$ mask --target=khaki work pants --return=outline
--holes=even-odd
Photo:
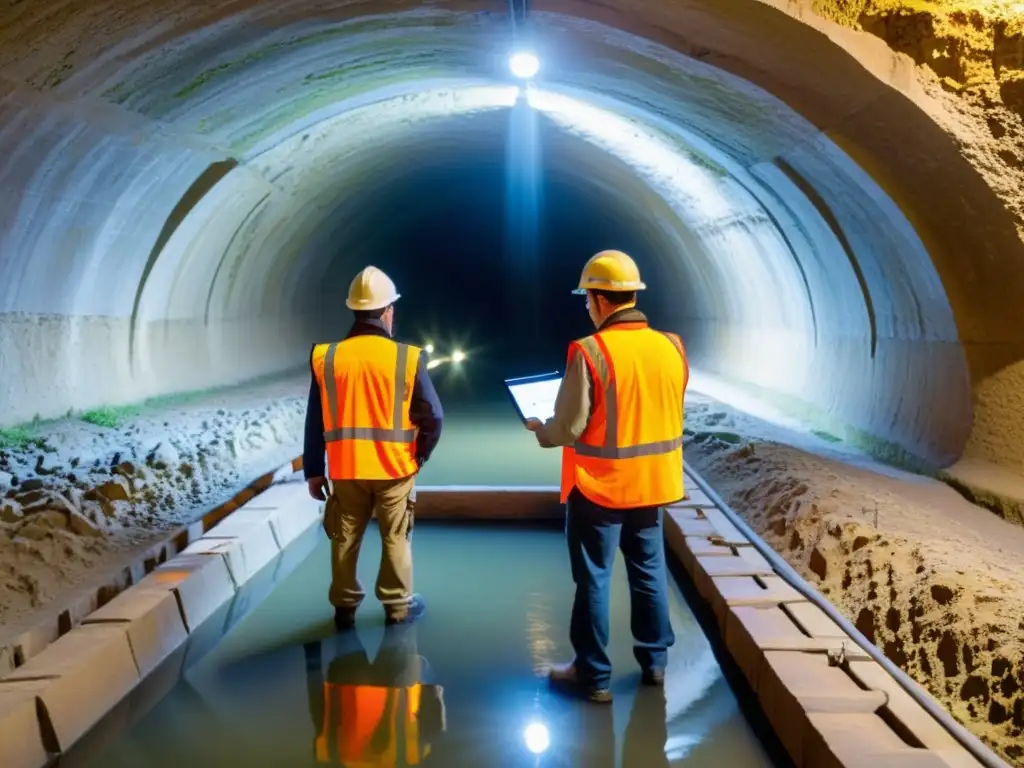
[[[360,605],[366,594],[357,576],[357,563],[362,542],[368,523],[375,514],[382,541],[382,553],[375,593],[389,615],[402,615],[412,596],[412,566],[411,537],[413,529],[415,475],[401,480],[355,480],[331,481],[332,489],[325,506],[324,529],[331,540],[332,578],[329,599],[336,608],[354,608]]]

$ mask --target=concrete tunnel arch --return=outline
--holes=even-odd
[[[52,18],[46,4],[6,9],[2,35],[3,195],[0,351],[4,424],[168,392],[231,383],[301,363],[324,306],[295,298],[327,274],[314,244],[327,242],[337,198],[388,152],[451,151],[485,138],[507,105],[501,71],[509,44],[506,8],[487,2],[353,2],[327,9],[298,0],[281,4],[154,6],[67,5]],[[1024,417],[1005,397],[1024,348],[1001,300],[1021,295],[1020,244],[1010,216],[929,113],[927,99],[895,54],[869,71],[857,61],[879,52],[880,41],[839,32],[808,16],[799,20],[755,0],[624,3],[616,9],[581,0],[534,2],[530,27],[545,61],[546,117],[561,127],[565,174],[584,173],[685,258],[659,267],[680,277],[681,298],[660,308],[686,337],[696,365],[820,415],[879,446],[945,466],[972,449],[991,460],[1017,462],[1004,449]],[[645,145],[673,146],[682,180],[630,154],[630,144],[579,120],[578,101],[628,123]],[[721,208],[710,213],[685,191],[699,181]],[[181,216],[173,211],[211,173],[217,178]],[[353,248],[351,262],[335,261],[333,270],[351,270],[366,255]]]

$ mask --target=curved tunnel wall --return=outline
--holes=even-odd
[[[0,350],[3,423],[171,391],[225,384],[302,363],[311,340],[323,332],[330,296],[311,300],[311,288],[350,273],[375,254],[373,241],[346,242],[339,212],[345,198],[367,193],[389,164],[502,144],[510,91],[499,82],[509,35],[504,11],[481,2],[376,18],[373,3],[351,3],[328,11],[296,2],[250,7],[238,16],[214,3],[164,14],[153,6],[91,6],[50,18],[39,5],[5,10],[0,145],[11,149],[0,169],[5,196],[0,234]],[[1010,297],[1021,282],[1006,254],[1021,253],[992,197],[925,113],[892,90],[822,35],[752,0],[717,2],[633,3],[626,13],[580,1],[535,3],[531,29],[549,72],[535,106],[545,122],[545,158],[563,175],[605,190],[651,244],[644,266],[678,278],[675,288],[652,296],[656,318],[684,333],[696,364],[828,413],[834,421],[939,464],[955,460],[968,442],[972,386],[1013,360],[1016,340],[990,304],[989,281]],[[957,196],[935,196],[937,176],[960,184]],[[992,253],[1005,251],[975,267],[963,252]],[[914,174],[899,174],[925,152],[932,153]],[[584,110],[605,109],[599,131]],[[916,143],[899,146],[899,137],[917,129]],[[962,221],[967,211],[975,212],[973,233]],[[873,123],[883,120],[890,129],[881,139]],[[609,22],[646,40],[595,23]]]

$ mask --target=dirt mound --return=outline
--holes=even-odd
[[[137,408],[107,412],[94,423],[76,417],[0,434],[0,619],[6,630],[86,578],[95,577],[118,566],[125,553],[157,539],[224,500],[255,477],[293,458],[300,452],[305,408],[306,378],[289,378]]]

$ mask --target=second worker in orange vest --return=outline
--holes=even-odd
[[[645,288],[633,259],[619,251],[604,251],[589,259],[575,293],[586,294],[589,314],[598,332],[570,344],[566,370],[555,404],[554,416],[545,423],[533,419],[526,423],[543,447],[563,446],[561,492],[567,507],[566,528],[572,574],[576,587],[569,634],[576,656],[572,665],[550,671],[551,681],[600,702],[610,702],[611,665],[608,656],[610,582],[616,548],[622,549],[629,581],[634,652],[646,684],[661,685],[674,634],[669,619],[663,529],[663,507],[683,499],[683,400],[689,372],[684,348],[678,336],[650,329],[646,317],[636,309],[636,292]]]
[[[346,304],[355,313],[355,322],[344,341],[314,345],[311,357],[312,380],[305,431],[304,470],[312,497],[326,501],[324,527],[332,543],[332,579],[329,597],[335,608],[335,624],[340,630],[351,626],[365,594],[357,576],[357,562],[364,533],[374,513],[381,536],[383,553],[375,593],[384,607],[388,624],[413,621],[426,611],[422,598],[412,592],[412,565],[413,495],[416,474],[439,442],[443,413],[419,348],[393,340],[394,306],[399,296],[389,276],[371,265],[354,277]]]

